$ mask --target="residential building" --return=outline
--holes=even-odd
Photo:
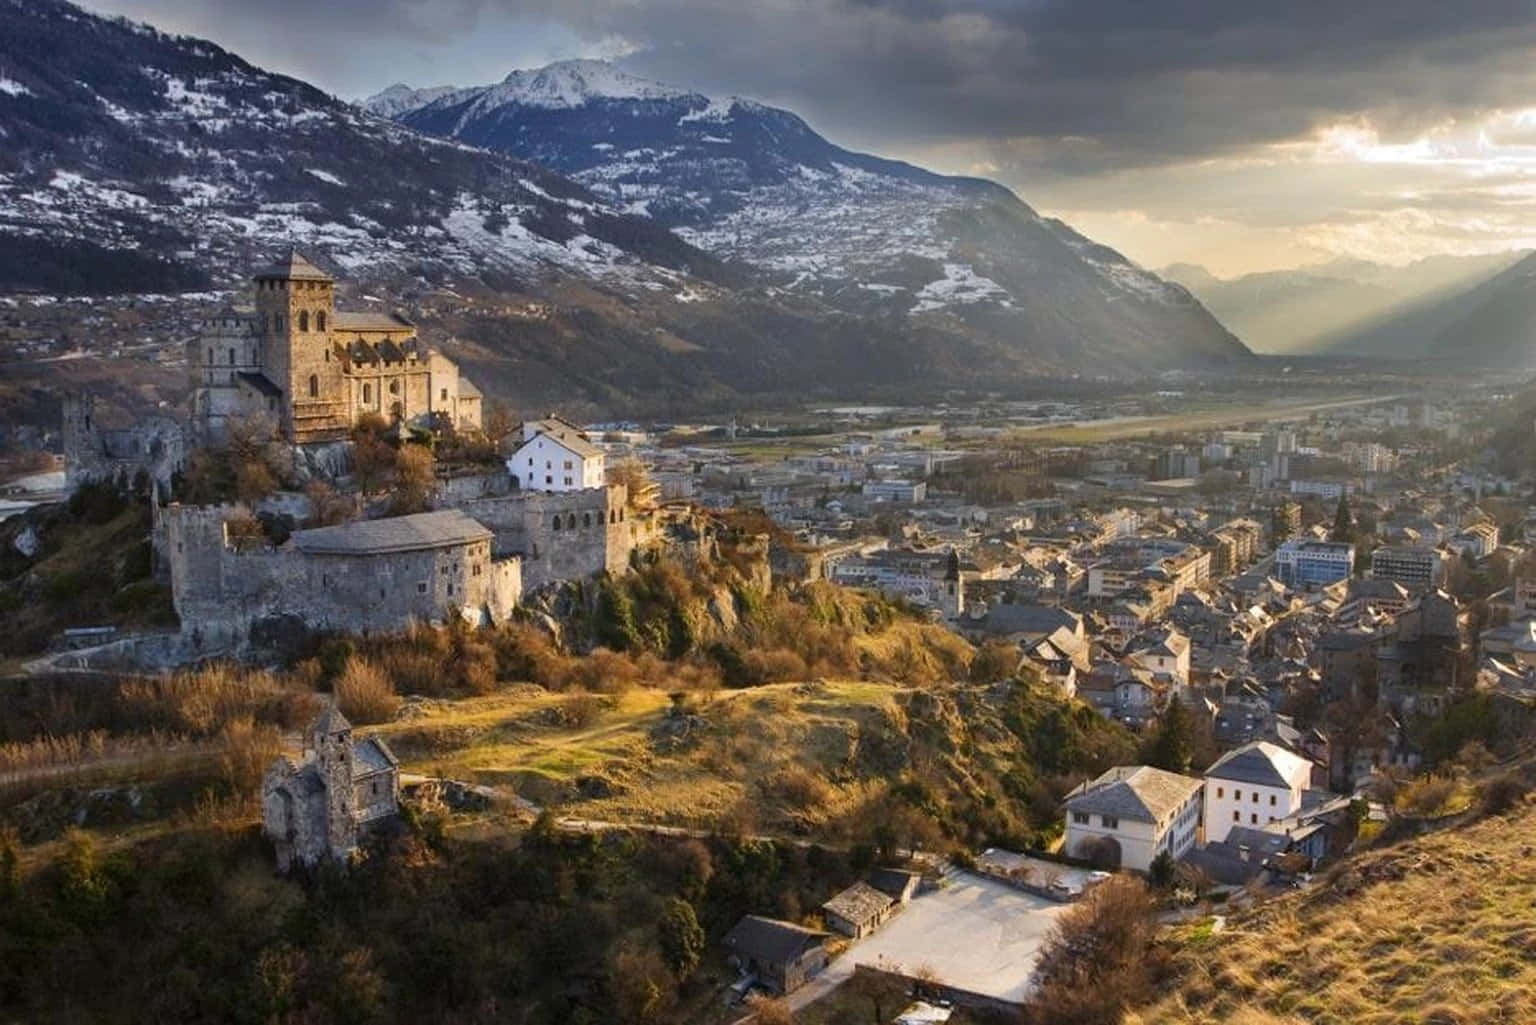
[[[829,956],[824,944],[830,934],[782,921],[747,914],[723,939],[730,963],[744,975],[753,977],[766,988],[778,994],[788,994],[819,974],[827,965]]]
[[[1372,554],[1371,574],[1374,579],[1397,582],[1412,591],[1427,591],[1438,587],[1443,583],[1445,572],[1444,561],[1438,549],[1428,546],[1385,546],[1375,549]]]
[[[1282,583],[1292,587],[1314,589],[1349,577],[1352,573],[1355,557],[1355,547],[1349,543],[1309,540],[1291,540],[1280,546],[1275,552],[1275,575]]]
[[[604,451],[592,443],[579,428],[554,417],[524,424],[521,430],[523,442],[506,463],[513,478],[524,491],[567,492],[603,487],[606,482]]]
[[[1148,872],[1154,860],[1164,851],[1176,860],[1186,854],[1196,842],[1200,824],[1202,780],[1146,766],[1118,766],[1071,791],[1066,800],[1064,852],[1072,856],[1135,871]]]
[[[872,933],[884,923],[896,906],[892,896],[860,880],[839,893],[822,905],[826,924],[832,929],[854,939],[859,939]]]
[[[1205,772],[1203,824],[1207,843],[1224,841],[1233,826],[1260,826],[1292,817],[1301,809],[1303,792],[1310,788],[1313,767],[1311,762],[1268,741],[1257,741],[1227,753]]]
[[[866,481],[862,487],[862,494],[873,501],[909,504],[919,504],[926,500],[927,484],[922,481],[890,480]]]

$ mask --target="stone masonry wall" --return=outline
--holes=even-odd
[[[526,491],[504,497],[465,501],[458,507],[496,533],[496,552],[521,554],[523,589],[532,591],[552,582],[587,578],[601,572],[622,573],[628,568],[631,551],[642,541],[641,523],[631,517],[624,486],[614,486],[559,493]]]

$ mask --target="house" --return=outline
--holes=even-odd
[[[1311,762],[1267,741],[1256,741],[1227,753],[1205,772],[1204,819],[1206,842],[1223,842],[1234,825],[1261,826],[1291,818],[1301,809],[1303,794],[1311,784],[1313,766]]]
[[[605,458],[602,449],[592,443],[580,429],[555,416],[543,420],[526,422],[519,431],[523,441],[507,462],[508,471],[522,489],[531,491],[566,492],[602,487],[605,483]]]
[[[871,886],[890,897],[898,905],[904,905],[910,902],[917,890],[921,881],[921,875],[914,871],[904,869],[876,868],[869,873],[868,881]]]
[[[833,929],[855,939],[866,936],[878,929],[889,916],[895,906],[893,899],[887,894],[865,882],[859,881],[842,891],[822,905],[827,924]]]
[[[1113,867],[1147,872],[1156,858],[1165,852],[1177,860],[1195,846],[1200,821],[1202,780],[1146,766],[1117,766],[1070,792],[1065,803],[1066,815],[1063,853]]]
[[[780,994],[788,994],[819,974],[827,965],[829,956],[824,944],[829,934],[782,921],[747,914],[734,926],[724,939],[730,963],[745,975],[755,977],[765,988]]]

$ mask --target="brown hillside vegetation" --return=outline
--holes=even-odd
[[[1509,816],[1489,816],[1462,828],[1438,832],[1351,859],[1331,870],[1319,885],[1233,918],[1221,932],[1208,922],[1179,930],[1175,965],[1180,977],[1156,1004],[1126,1017],[1126,1025],[1464,1025],[1536,1022],[1536,806],[1523,802]]]

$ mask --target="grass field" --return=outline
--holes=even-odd
[[[893,686],[868,681],[771,685],[705,697],[696,714],[673,716],[667,694],[641,688],[616,696],[569,696],[527,687],[484,698],[424,704],[411,718],[377,728],[401,756],[405,771],[447,776],[507,788],[537,803],[558,806],[564,815],[615,821],[640,821],[679,826],[710,826],[736,813],[747,798],[762,810],[763,825],[796,830],[824,826],[853,810],[869,795],[870,787],[849,765],[858,758],[860,737],[896,714]]]
[[[1466,1025],[1536,1022],[1536,808],[1528,805],[1507,818],[1488,818],[1467,827],[1435,833],[1342,863],[1317,887],[1271,902],[1215,931],[1208,924],[1186,927],[1178,937],[1184,944],[1177,957],[1184,978],[1167,997],[1127,1020],[1127,1025]]]

